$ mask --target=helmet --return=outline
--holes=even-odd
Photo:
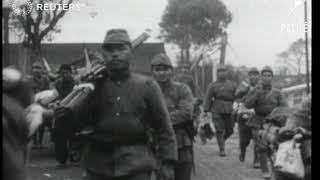
[[[222,64],[218,66],[217,71],[226,71],[227,69],[228,68],[224,65]]]
[[[165,65],[170,67],[173,68],[173,66],[169,58],[166,54],[162,53],[161,53],[159,54],[158,54],[152,58],[151,64],[152,66],[161,65]]]
[[[258,73],[259,74],[260,73],[258,69],[255,67],[253,67],[249,69],[248,74],[253,73]]]
[[[102,47],[106,47],[111,44],[129,44],[131,47],[131,41],[129,36],[126,30],[124,29],[110,29],[106,34]]]
[[[261,74],[265,73],[263,72],[268,72],[272,73],[273,76],[273,71],[271,67],[270,66],[266,66],[262,69]]]

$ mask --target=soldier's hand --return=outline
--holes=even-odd
[[[174,167],[172,163],[167,162],[163,162],[160,168],[159,174],[160,173],[161,180],[174,180]]]

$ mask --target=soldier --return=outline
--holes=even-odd
[[[173,81],[172,78],[173,67],[170,60],[168,56],[162,53],[160,53],[153,58],[151,62],[152,68],[152,72],[153,76],[159,84],[165,99],[170,115],[171,120],[173,125],[177,140],[178,148],[178,161],[175,167],[175,180],[190,180],[193,163],[193,136],[192,132],[193,124],[192,114],[193,104],[193,100],[191,91],[187,85],[177,82]]]
[[[297,134],[301,133],[302,135],[301,140],[300,138],[301,144],[301,146],[300,146],[302,158],[304,165],[305,173],[304,180],[311,180],[312,178],[311,168],[312,164],[311,147],[312,141],[311,137],[312,133],[311,125],[312,121],[311,114],[311,95],[309,95],[303,102],[301,108],[294,112],[295,113],[291,116],[290,116],[286,122],[285,126],[280,129],[279,134],[280,134],[279,139],[280,141],[284,141],[287,137],[292,138],[292,135],[291,137],[286,134]],[[289,179],[291,178],[280,175],[275,179],[280,180],[291,180]]]
[[[254,108],[256,114],[254,118],[250,120],[247,124],[254,129],[252,131],[254,141],[257,146],[257,150],[259,157],[260,163],[260,167],[263,173],[263,178],[267,179],[271,178],[268,167],[267,158],[268,160],[267,148],[263,142],[259,137],[259,131],[263,129],[263,124],[265,119],[267,115],[271,113],[274,108],[282,106],[287,106],[283,96],[280,90],[272,87],[273,72],[270,66],[265,66],[261,72],[262,80],[258,82],[257,86],[250,90],[245,100],[245,106],[250,109],[250,108]]]
[[[38,105],[29,106],[32,102],[32,90],[29,83],[23,80],[22,74],[15,69],[5,68],[3,72],[2,112],[2,128],[3,132],[2,145],[2,155],[3,159],[2,164],[3,179],[8,180],[23,180],[27,179],[26,174],[26,167],[28,152],[28,146],[27,146],[31,136],[42,122],[42,115],[43,109]]]
[[[225,142],[233,133],[234,122],[231,117],[231,114],[233,110],[233,103],[235,99],[236,85],[233,81],[227,79],[227,71],[226,66],[222,65],[217,69],[217,74],[218,78],[216,82],[211,83],[208,88],[205,98],[204,108],[205,116],[207,116],[207,112],[211,111],[212,115],[212,120],[214,124],[216,131],[216,136],[220,152],[220,156],[225,156]]]
[[[249,110],[245,108],[243,104],[244,100],[250,89],[251,89],[256,86],[257,83],[259,79],[260,73],[258,69],[254,67],[255,68],[251,68],[248,72],[249,83],[248,85],[243,83],[238,88],[236,92],[236,96],[239,100],[240,105],[239,106],[238,117],[237,117],[239,133],[240,154],[239,159],[242,162],[244,162],[246,153],[246,149],[250,143],[250,142],[252,138],[252,132],[251,127],[247,126],[246,122],[247,123],[248,119],[243,117],[247,114],[248,118],[253,118],[254,110]],[[253,167],[258,167],[258,162],[257,157],[256,148],[254,145],[254,158]],[[239,111],[244,111],[242,112]]]
[[[178,82],[185,83],[187,85],[188,85],[192,92],[193,96],[195,96],[196,90],[196,86],[194,78],[193,78],[191,73],[190,70],[190,66],[186,63],[182,64],[182,66],[181,73],[178,73],[174,78],[174,80]]]
[[[163,178],[172,180],[174,175],[173,165],[177,158],[177,146],[175,136],[165,102],[159,86],[155,81],[150,78],[131,72],[129,66],[133,53],[131,42],[126,30],[122,29],[113,29],[107,32],[102,48],[105,64],[108,68],[106,76],[98,81],[96,85],[95,90],[89,99],[86,107],[75,113],[80,116],[90,116],[87,118],[82,118],[87,125],[91,125],[95,131],[90,135],[90,140],[87,145],[87,149],[84,155],[83,161],[83,165],[86,171],[86,179],[93,180],[107,179],[140,180],[149,180],[153,171],[157,169],[157,162],[155,154],[148,142],[148,133],[152,129],[154,136],[158,143],[158,149],[161,167],[159,171]]]
[[[38,61],[37,60],[34,64],[33,62],[31,76],[28,77],[28,81],[30,84],[34,94],[44,90],[48,90],[50,87],[50,81],[47,76],[46,77],[43,73],[43,69],[44,71],[42,64]],[[42,148],[43,136],[44,136],[45,126],[44,124],[43,124],[39,126],[39,128],[33,138],[34,146],[34,148]]]
[[[56,119],[54,122],[53,135],[55,144],[55,148],[56,158],[59,163],[58,167],[64,167],[66,164],[68,156],[68,145],[70,137],[72,134],[72,129],[71,131],[70,126],[72,119],[72,117],[63,117]],[[75,84],[75,82],[73,79],[71,66],[70,66],[66,64],[62,64],[59,70],[60,78],[57,79],[54,85],[59,94],[59,99],[61,100],[67,96],[72,90]]]

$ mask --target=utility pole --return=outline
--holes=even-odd
[[[305,25],[305,42],[306,58],[306,73],[307,89],[307,94],[311,93],[310,92],[310,84],[309,67],[309,59],[308,42],[308,23],[307,4],[307,0],[305,0],[304,3],[304,11],[305,15],[304,13]]]
[[[222,64],[225,64],[225,56],[226,52],[227,40],[227,34],[225,31],[222,35],[221,45],[220,56],[220,62],[218,63]]]

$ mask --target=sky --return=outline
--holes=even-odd
[[[226,61],[235,65],[255,66],[261,68],[265,65],[274,65],[276,58],[276,54],[288,48],[290,44],[299,38],[304,38],[303,24],[304,22],[304,11],[303,0],[221,0],[232,13],[233,19],[227,28],[229,45],[226,54]],[[58,24],[61,28],[61,33],[56,35],[52,43],[79,43],[102,42],[107,30],[113,28],[126,28],[132,39],[138,36],[147,29],[151,29],[151,37],[146,42],[161,42],[155,37],[159,35],[159,22],[169,0],[75,0],[74,3],[82,3],[80,11],[70,11],[60,20]],[[174,60],[177,51],[171,45],[165,44],[166,53]],[[311,19],[311,0],[308,0],[309,23]],[[95,18],[91,17],[92,12],[97,12]]]

